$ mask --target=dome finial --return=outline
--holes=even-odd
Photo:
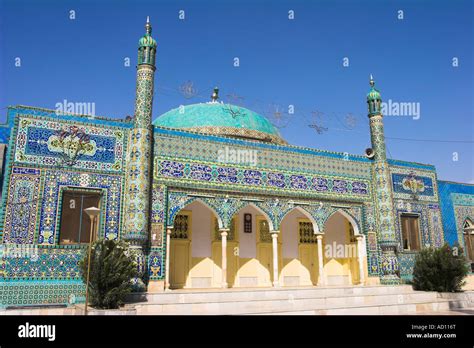
[[[372,74],[370,74],[370,82],[369,82],[371,87],[374,87],[375,84]]]
[[[146,25],[145,24],[146,34],[149,35],[150,35],[152,31],[152,28],[150,22],[149,16],[147,16]]]
[[[218,97],[219,98],[218,94],[219,92],[219,88],[217,87],[215,87],[211,96],[211,101],[213,102],[217,102]]]

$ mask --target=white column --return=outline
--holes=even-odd
[[[356,235],[357,241],[358,258],[359,268],[360,283],[362,286],[365,282],[364,260],[362,252],[363,248],[363,243],[364,239],[363,235],[358,234],[360,235]]]
[[[222,288],[226,288],[228,287],[227,280],[227,237],[229,229],[219,229],[221,237],[222,249],[222,279],[221,284]]]
[[[322,243],[323,235],[322,233],[318,233],[316,238],[317,238],[318,261],[319,274],[318,285],[318,286],[322,286],[326,285],[325,274],[324,275],[323,252]]]
[[[165,291],[169,290],[170,282],[170,243],[172,230],[171,226],[167,228],[166,237],[166,251],[165,270]]]
[[[279,287],[279,280],[278,259],[278,237],[279,231],[271,231],[272,240],[273,260],[273,287]]]

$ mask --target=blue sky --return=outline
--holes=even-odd
[[[369,89],[368,76],[372,73],[385,101],[419,103],[420,117],[385,116],[388,157],[436,165],[439,179],[474,183],[473,46],[473,1],[260,1],[80,1],[12,1],[0,0],[0,122],[6,119],[6,106],[20,104],[54,109],[57,102],[94,102],[96,114],[119,118],[133,114],[135,91],[135,69],[138,39],[143,35],[146,15],[150,16],[158,46],[155,86],[154,117],[182,104],[207,101],[215,85],[219,86],[222,100],[235,102],[266,115],[279,125],[283,137],[291,144],[321,149],[361,154],[370,144],[365,98]],[[197,91],[194,97],[186,98],[178,89],[189,81]],[[287,111],[289,105],[294,105],[294,115],[283,114],[281,121],[275,120],[275,110]],[[320,134],[307,125],[315,123],[327,129]],[[287,19],[289,10],[294,10],[294,20]],[[185,20],[178,19],[179,10],[184,10]],[[126,57],[131,59],[130,67],[123,66]],[[21,67],[15,67],[16,57],[21,58]],[[233,67],[236,56],[240,61],[240,67]],[[71,9],[75,11],[75,20],[69,19]],[[344,58],[349,58],[349,66],[343,66]],[[399,10],[403,11],[403,20],[398,19]],[[453,68],[453,58],[457,58],[458,66]],[[401,140],[397,138],[438,141]]]

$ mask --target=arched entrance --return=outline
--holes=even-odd
[[[234,276],[234,286],[243,287],[268,287],[272,286],[273,278],[273,259],[271,230],[273,230],[273,226],[267,214],[254,204],[250,203],[241,209],[233,216],[236,223],[236,237],[239,242],[238,247],[233,250],[237,255],[237,265],[236,272]]]
[[[353,217],[343,210],[338,210],[329,217],[324,226],[324,241],[323,245],[324,255],[324,265],[325,283],[328,285],[347,285],[363,283],[366,276],[366,259],[365,238],[359,231],[357,224]]]
[[[283,286],[309,286],[318,284],[320,281],[317,241],[317,233],[319,232],[317,224],[310,214],[300,207],[296,207],[288,212],[282,220],[280,227],[280,231],[282,244],[282,263],[280,277],[280,284]]]
[[[174,219],[173,229],[171,230],[170,241],[169,259],[170,285],[170,289],[189,288],[212,288],[221,286],[220,257],[220,253],[213,253],[213,244],[215,241],[215,223],[217,216],[214,211],[200,200],[196,200],[181,209]]]

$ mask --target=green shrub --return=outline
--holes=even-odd
[[[458,248],[456,252],[446,244],[442,247],[437,249],[431,248],[427,248],[420,251],[416,256],[413,274],[413,288],[416,290],[444,292],[456,292],[461,291],[465,278],[469,272],[469,269],[466,258],[464,256],[462,249]]]
[[[125,296],[131,292],[132,286],[131,279],[136,276],[137,270],[137,266],[130,252],[128,242],[120,241],[101,239],[96,241],[92,244],[91,257],[91,264],[89,282],[89,304],[93,307],[103,309],[111,309],[118,308],[123,302]],[[87,275],[88,256],[86,252],[84,259],[80,262],[81,274],[84,283],[86,283]]]

